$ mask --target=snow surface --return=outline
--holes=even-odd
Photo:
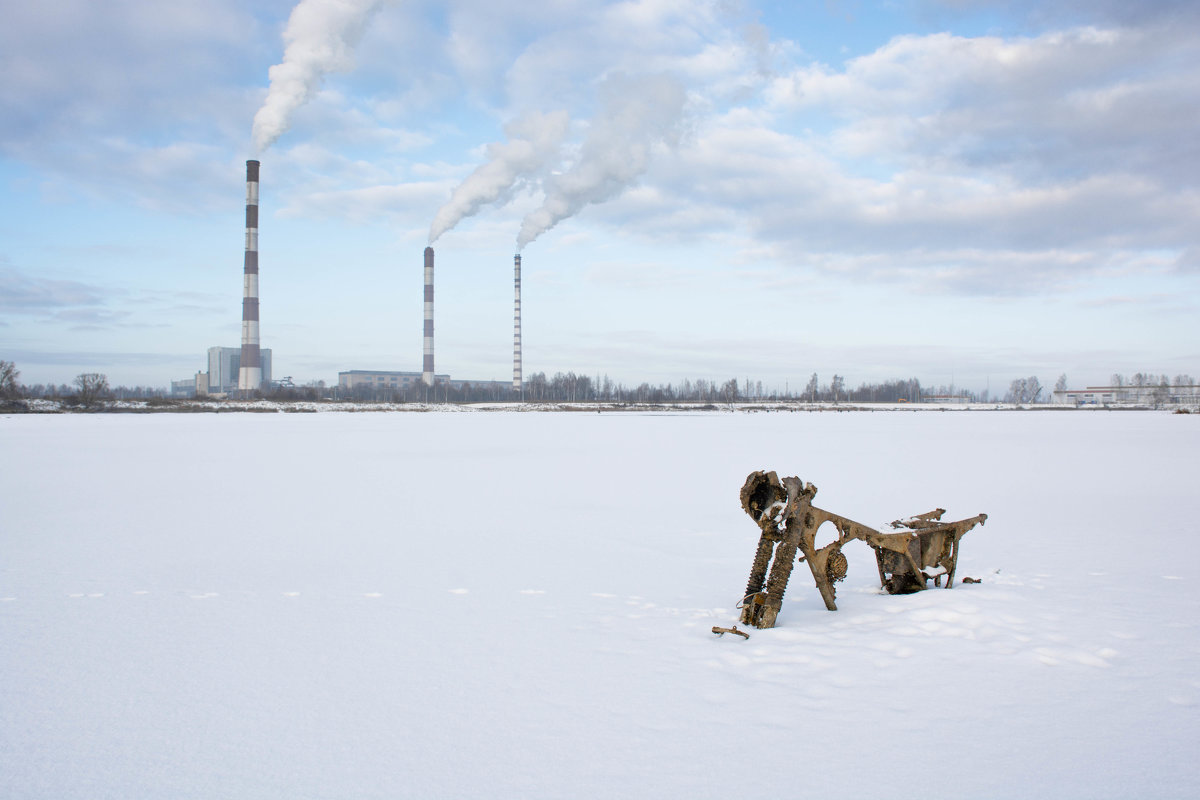
[[[0,793],[15,798],[704,798],[892,795],[1068,798],[1193,797],[1200,774],[1200,614],[1197,469],[1200,417],[1165,413],[931,412],[848,413],[23,415],[0,418]],[[742,638],[710,633],[734,623],[758,534],[738,505],[738,491],[748,472],[762,467],[817,484],[817,505],[872,525],[944,506],[947,520],[988,512],[988,523],[965,536],[957,573],[984,583],[894,597],[880,594],[870,548],[849,547],[850,572],[838,589],[839,612],[826,612],[803,566],[794,573],[778,628]]]

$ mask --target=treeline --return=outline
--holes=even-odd
[[[524,399],[529,402],[601,402],[662,404],[679,402],[694,403],[769,402],[790,401],[831,402],[919,402],[922,397],[922,386],[916,378],[872,384],[863,383],[856,389],[847,389],[843,377],[834,374],[827,383],[822,383],[815,372],[805,387],[764,388],[762,381],[732,378],[722,381],[702,378],[686,379],[679,383],[652,384],[646,381],[635,386],[613,381],[607,375],[595,378],[570,372],[556,374],[549,378],[540,371],[525,380]]]
[[[65,384],[57,386],[39,384],[27,387],[18,382],[19,372],[12,362],[0,360],[0,410],[19,411],[25,409],[27,399],[54,399],[68,406],[96,407],[107,400],[135,396],[139,399],[148,399],[148,395],[140,394],[134,395],[132,390],[122,388],[119,392],[111,389],[105,375],[98,373],[85,373],[77,376],[72,387]],[[159,397],[163,396],[162,390],[147,390],[156,392]]]
[[[856,403],[951,402],[1005,402],[1019,404],[1050,402],[1051,394],[1036,376],[1012,380],[1006,393],[993,396],[987,391],[977,392],[949,386],[923,386],[917,378],[899,379],[847,387],[843,377],[834,373],[826,382],[813,372],[804,387],[764,388],[762,381],[696,378],[674,383],[627,385],[605,376],[591,376],[565,371],[548,376],[542,371],[527,377],[520,395],[504,382],[440,382],[431,388],[418,381],[404,388],[366,384],[348,388],[316,381],[297,387],[287,378],[283,383],[250,396],[279,402],[336,401],[403,403],[464,403],[495,402],[570,403],[593,402],[637,404],[768,402]],[[111,387],[103,373],[83,373],[70,384],[21,386],[18,371],[12,362],[0,361],[0,409],[21,410],[29,399],[53,399],[69,406],[97,407],[110,400],[138,399],[161,405],[176,402],[164,389],[146,386]],[[1155,391],[1165,399],[1174,387],[1196,387],[1192,376],[1140,372],[1128,377],[1113,373],[1109,385],[1127,390],[1124,394],[1137,398]],[[1067,376],[1059,376],[1053,391],[1067,391]]]
[[[1126,387],[1133,387],[1137,388],[1148,387],[1195,386],[1195,380],[1189,374],[1178,374],[1171,378],[1166,374],[1158,374],[1138,372],[1129,377],[1115,373],[1110,376],[1110,385],[1117,388]]]
[[[364,384],[349,388],[317,381],[302,386],[284,385],[253,393],[252,397],[282,402],[335,401],[414,403],[512,402],[557,403],[594,402],[663,404],[676,403],[715,403],[790,401],[831,402],[919,402],[924,394],[920,383],[916,378],[861,385],[856,389],[846,389],[843,377],[836,375],[823,384],[814,372],[804,389],[765,389],[761,381],[730,379],[722,381],[704,378],[686,379],[679,383],[625,385],[605,375],[593,377],[572,372],[559,372],[549,377],[542,371],[528,376],[519,395],[509,385],[497,382],[440,382],[429,388],[419,381],[404,388]],[[21,386],[17,381],[19,373],[11,362],[0,361],[0,398],[10,406],[25,399],[54,399],[69,405],[92,406],[108,400],[139,399],[165,403],[174,401],[165,390],[151,387],[110,387],[104,374],[88,373],[76,377],[74,384]]]
[[[263,398],[277,400],[342,400],[360,402],[438,403],[493,402],[571,403],[588,402],[655,404],[803,401],[818,402],[919,402],[923,396],[921,384],[916,378],[861,385],[856,389],[847,389],[841,376],[835,375],[826,383],[819,382],[815,374],[804,389],[766,389],[761,381],[731,378],[723,381],[701,378],[672,383],[630,385],[616,381],[607,376],[591,376],[569,372],[559,372],[550,376],[540,372],[526,376],[521,394],[514,392],[509,385],[496,383],[440,382],[433,388],[419,382],[403,388],[364,384],[348,388],[337,386],[327,387],[321,382],[299,387],[271,390],[260,394]]]

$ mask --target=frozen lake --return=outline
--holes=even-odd
[[[413,413],[62,415],[0,417],[0,792],[13,798],[706,798],[918,794],[939,797],[1193,797],[1200,777],[1200,522],[1200,416],[1153,412],[884,411],[841,413]],[[709,629],[734,623],[759,532],[739,507],[738,490],[754,469],[771,469],[818,485],[816,505],[873,525],[942,506],[952,520],[987,512],[988,523],[965,536],[957,573],[983,583],[896,597],[880,594],[870,548],[852,543],[836,612],[827,612],[804,567],[794,572],[777,629],[717,638]]]

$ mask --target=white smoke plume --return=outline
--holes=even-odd
[[[678,141],[686,97],[684,87],[672,77],[663,75],[633,77],[621,74],[609,76],[600,88],[602,109],[593,121],[575,163],[565,172],[546,181],[543,205],[524,218],[517,241],[518,251],[562,220],[574,215],[587,205],[603,202],[617,195],[635,181],[647,168],[652,150],[659,142],[674,146]]]
[[[260,153],[270,147],[290,126],[292,114],[316,92],[324,76],[333,71],[346,71],[353,68],[353,52],[371,15],[386,0],[301,0],[292,11],[282,37],[286,46],[282,62],[269,69],[270,86],[267,97],[253,120],[253,138],[256,147]]]
[[[505,126],[508,142],[489,144],[487,150],[489,161],[478,168],[455,189],[449,201],[439,209],[431,226],[429,240],[431,245],[443,234],[457,225],[461,220],[478,212],[483,205],[505,200],[519,179],[536,175],[553,159],[557,159],[568,127],[568,114],[564,110],[545,114],[533,113]]]

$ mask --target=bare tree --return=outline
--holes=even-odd
[[[1068,382],[1066,374],[1061,374],[1056,382],[1054,389],[1055,392],[1063,392],[1067,391]]]
[[[818,375],[814,371],[805,389],[805,392],[809,397],[810,402],[815,402],[816,396],[818,389]]]
[[[17,381],[20,373],[16,368],[14,363],[0,359],[0,400],[13,400],[17,398],[20,393]]]
[[[1021,404],[1025,396],[1025,379],[1019,378],[1013,380],[1010,385],[1009,393],[1006,400],[1015,404]]]
[[[843,377],[835,374],[832,379],[831,384],[831,389],[833,402],[837,404],[839,395],[843,393],[844,381]]]
[[[1160,407],[1168,402],[1170,398],[1170,387],[1165,375],[1161,379],[1157,387],[1154,389],[1152,394],[1155,405]]]
[[[80,404],[86,407],[91,407],[95,405],[101,400],[107,397],[110,391],[107,378],[104,374],[96,373],[86,373],[76,376],[75,383],[77,389],[76,398]]]
[[[1025,402],[1030,403],[1037,403],[1044,390],[1039,380],[1036,376],[1031,376],[1025,380]]]

